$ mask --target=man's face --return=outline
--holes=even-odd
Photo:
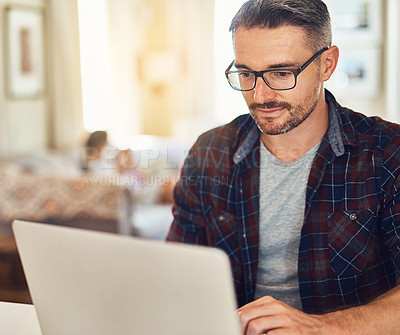
[[[259,128],[266,135],[277,135],[285,133],[295,128],[301,124],[311,115],[318,103],[322,86],[319,76],[319,61],[314,61],[298,76],[296,88],[285,91],[279,91],[269,88],[261,78],[257,78],[256,89],[242,93],[249,107],[251,114]],[[236,30],[234,38],[235,66],[240,70],[261,71],[271,69],[296,69],[303,65],[315,53],[306,44],[306,34],[301,28],[290,26],[285,26],[275,29],[257,28],[247,29],[240,27]]]

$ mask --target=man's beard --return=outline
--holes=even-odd
[[[312,113],[315,109],[318,102],[320,90],[317,87],[316,94],[309,95],[308,99],[314,96],[316,97],[311,106],[297,105],[292,105],[286,102],[269,101],[263,104],[258,104],[254,103],[249,105],[250,113],[261,132],[268,135],[278,135],[286,133],[297,127],[305,121]],[[280,124],[276,122],[275,118],[264,117],[260,117],[257,113],[257,109],[276,109],[280,108],[284,109],[288,111],[288,116],[284,123]]]

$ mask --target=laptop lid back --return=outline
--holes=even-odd
[[[238,322],[234,313],[236,306],[229,262],[227,256],[220,250],[209,248],[144,240],[135,238],[43,224],[15,221],[12,226],[33,302],[36,308],[43,335],[83,334],[88,335],[118,334],[209,335],[230,335],[239,334]]]

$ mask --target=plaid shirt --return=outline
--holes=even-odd
[[[376,117],[368,117],[339,106],[332,95],[326,90],[326,97],[330,112],[330,127],[322,141],[312,165],[306,192],[306,205],[304,223],[301,232],[298,263],[299,288],[304,312],[318,314],[364,304],[396,286],[400,280],[400,177],[400,126],[386,122]],[[175,190],[174,220],[167,240],[211,246],[224,250],[230,258],[238,302],[240,306],[253,300],[255,289],[258,260],[259,238],[259,202],[260,132],[249,114],[239,117],[229,124],[203,134],[193,146],[184,164],[180,179]]]

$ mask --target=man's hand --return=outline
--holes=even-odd
[[[267,296],[252,302],[237,310],[242,330],[242,334],[247,335],[258,335],[262,334],[275,335],[297,335],[301,334],[314,335],[382,335],[380,334],[400,335],[400,320],[398,313],[400,306],[400,285],[399,285],[367,304],[362,306],[340,310],[322,315],[312,315],[306,314],[286,304],[271,297]]]
[[[301,334],[314,335],[321,335],[328,333],[322,316],[310,315],[304,313],[286,304],[271,297],[267,296],[248,304],[237,310],[241,326],[241,330],[244,335],[258,335],[262,334],[275,335],[296,335]]]

